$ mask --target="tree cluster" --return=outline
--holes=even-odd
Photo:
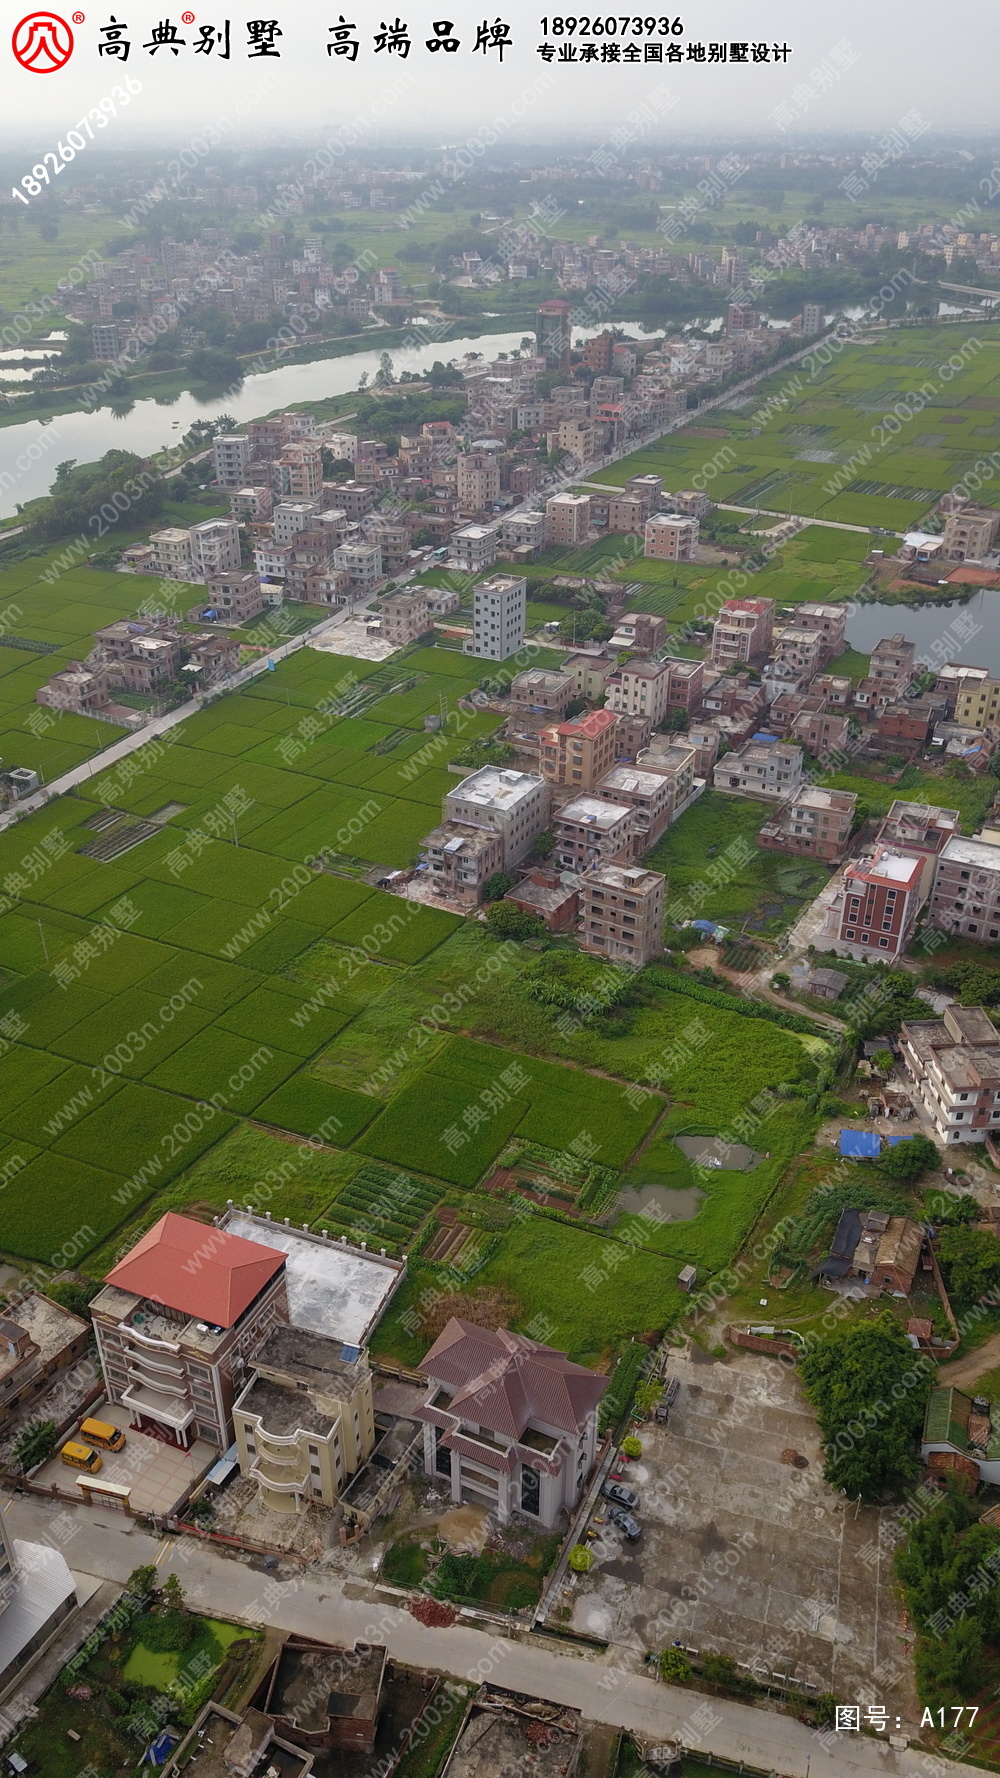
[[[922,1425],[927,1393],[926,1363],[912,1348],[903,1329],[888,1310],[870,1320],[842,1326],[827,1335],[803,1359],[799,1368],[803,1385],[817,1415],[825,1450],[824,1479],[851,1498],[874,1503],[919,1473],[916,1439]]]

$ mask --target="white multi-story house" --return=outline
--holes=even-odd
[[[373,590],[383,579],[382,549],[378,544],[359,543],[342,545],[334,551],[333,562],[335,569],[347,573],[352,589],[364,594]]]
[[[471,524],[455,531],[451,537],[449,547],[451,561],[465,572],[475,573],[492,566],[497,556],[499,529],[497,524],[485,525]]]
[[[631,659],[606,682],[606,707],[616,713],[648,717],[654,727],[664,720],[668,712],[670,697],[671,670],[668,662]]]
[[[150,535],[153,572],[163,578],[190,581],[194,572],[191,551],[191,535],[188,529],[180,527],[167,527]]]
[[[946,1007],[940,1020],[904,1022],[901,1027],[901,1051],[903,1062],[941,1141],[949,1145],[984,1141],[987,1135],[1000,1129],[1000,1035],[983,1007],[964,1007],[954,1004]]]
[[[775,742],[758,742],[750,741],[738,750],[727,753],[714,768],[713,788],[731,794],[785,801],[796,793],[801,782],[803,753],[801,747]]]
[[[507,869],[525,857],[535,840],[547,827],[552,791],[543,777],[502,767],[486,766],[467,777],[444,797],[443,820],[481,828],[492,828],[503,839],[503,868]]]
[[[293,542],[297,535],[315,528],[316,521],[321,509],[320,499],[294,501],[281,501],[275,504],[273,511],[274,540],[278,545]]]
[[[543,1529],[552,1529],[562,1512],[572,1513],[593,1470],[597,1443],[597,1409],[608,1380],[570,1361],[563,1353],[506,1329],[489,1330],[453,1317],[419,1366],[429,1381],[428,1397],[413,1415],[424,1424],[424,1472],[440,1485],[450,1486],[452,1501],[485,1504],[503,1524],[516,1515]]]
[[[217,436],[213,442],[213,458],[216,481],[223,487],[239,489],[244,484],[246,467],[251,458],[252,450],[249,438],[244,434],[227,434]]]
[[[201,579],[238,570],[241,566],[239,523],[234,518],[215,518],[190,527],[191,560],[196,576]]]

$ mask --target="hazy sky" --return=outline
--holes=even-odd
[[[9,34],[24,16],[22,0],[5,9],[2,133],[22,138],[40,155],[127,74],[141,81],[144,89],[99,138],[119,148],[152,132],[183,147],[192,133],[221,119],[264,142],[305,130],[320,146],[343,125],[427,132],[441,142],[455,142],[501,119],[503,140],[535,141],[552,131],[591,131],[596,139],[609,139],[645,101],[656,120],[645,120],[643,140],[661,143],[697,132],[800,132],[886,131],[914,108],[932,128],[968,134],[994,131],[997,120],[995,71],[1000,30],[995,6],[969,0],[955,11],[918,0],[843,0],[836,8],[808,7],[785,0],[719,0],[681,8],[684,36],[618,37],[617,41],[683,44],[754,40],[789,44],[794,53],[778,65],[545,64],[537,54],[548,0],[491,0],[488,9],[402,0],[398,12],[365,5],[275,0],[269,9],[281,28],[280,59],[247,59],[246,20],[252,8],[229,5],[231,60],[193,53],[199,25],[223,26],[223,0],[191,0],[195,24],[181,24],[181,9],[138,0],[88,0],[68,65],[48,74],[26,72],[14,59]],[[478,23],[499,18],[510,26],[512,44],[502,62],[472,50]],[[407,24],[414,44],[407,59],[373,51],[373,34],[398,16]],[[361,47],[356,62],[326,54],[329,27],[342,18],[357,24]],[[113,18],[126,25],[133,45],[126,63],[98,55],[99,29]],[[163,47],[151,56],[141,47],[164,17],[189,41],[176,57]],[[427,52],[434,22],[453,17],[461,46],[455,54]],[[557,37],[550,16],[548,42],[607,43],[609,37]]]

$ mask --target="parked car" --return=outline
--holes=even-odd
[[[640,1509],[640,1498],[635,1492],[622,1483],[608,1480],[602,1485],[601,1492],[602,1496],[617,1505],[634,1512]]]
[[[608,1516],[611,1522],[621,1531],[628,1541],[633,1542],[638,1540],[641,1535],[641,1527],[639,1523],[630,1513],[620,1506],[612,1506],[609,1511]]]

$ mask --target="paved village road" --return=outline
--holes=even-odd
[[[140,1563],[156,1562],[161,1577],[176,1571],[190,1603],[219,1616],[291,1630],[342,1643],[368,1638],[385,1643],[394,1659],[459,1679],[491,1678],[495,1683],[580,1709],[586,1718],[628,1728],[659,1741],[680,1740],[783,1778],[925,1778],[937,1768],[918,1749],[891,1749],[885,1739],[846,1733],[822,1738],[791,1718],[724,1700],[711,1699],[716,1725],[701,1739],[690,1727],[691,1714],[703,1700],[697,1695],[657,1683],[641,1673],[613,1667],[601,1656],[557,1649],[539,1635],[517,1641],[460,1623],[447,1630],[427,1629],[393,1603],[361,1595],[363,1584],[313,1568],[284,1581],[254,1569],[246,1558],[218,1553],[215,1548],[187,1537],[159,1539],[140,1531],[132,1521],[98,1508],[77,1508],[75,1532],[64,1551],[73,1569],[121,1584]],[[63,1506],[30,1495],[2,1502],[14,1537],[40,1541]],[[948,1761],[948,1778],[975,1778],[979,1768]]]

